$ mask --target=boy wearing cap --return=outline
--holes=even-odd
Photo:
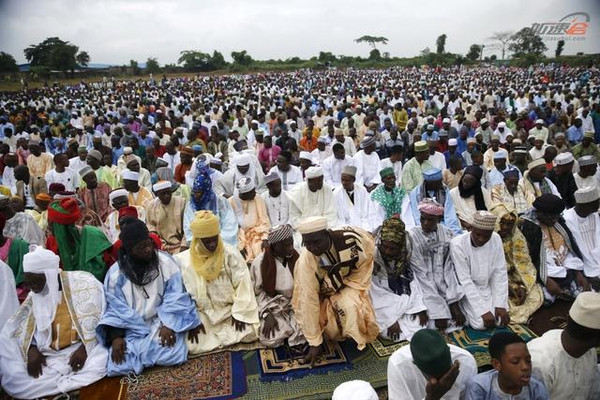
[[[600,345],[600,294],[591,292],[585,292],[578,295],[569,312],[567,326],[565,330],[557,329],[548,331],[543,336],[531,340],[528,345],[533,367],[533,375],[544,383],[551,399],[600,399],[600,370],[598,366],[596,347]]]
[[[173,189],[171,181],[159,181],[153,185],[153,190],[156,196],[147,206],[146,220],[149,231],[157,234],[161,238],[163,250],[171,254],[178,254],[187,243],[183,228],[183,215],[186,204],[186,200],[179,196],[173,196]]]
[[[417,332],[413,337],[409,346],[405,346],[394,352],[388,361],[387,373],[388,377],[388,391],[390,400],[457,399],[464,397],[466,384],[469,379],[477,374],[477,367],[474,357],[467,351],[451,344],[447,344],[442,335],[437,331],[430,329],[424,329]]]
[[[488,347],[492,365],[494,369],[474,376],[467,382],[465,400],[501,400],[508,399],[549,400],[548,393],[543,383],[537,379],[531,376],[532,371],[531,358],[525,341],[513,332],[497,332],[490,338]]]

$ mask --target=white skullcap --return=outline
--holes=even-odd
[[[574,158],[571,152],[565,152],[557,155],[554,160],[554,164],[557,165],[565,165],[574,162]]]
[[[457,146],[458,144],[457,140],[456,138],[453,138],[449,139],[448,145],[451,146]]]
[[[582,326],[592,329],[600,329],[600,294],[597,293],[591,292],[583,292],[578,295],[570,309],[569,315],[573,321]]]
[[[483,124],[488,122],[487,118],[484,118],[480,120],[480,124]]]
[[[378,400],[379,397],[373,387],[368,382],[360,380],[354,380],[340,384],[334,391],[332,396],[332,400]]]
[[[584,204],[593,202],[600,199],[600,192],[598,188],[594,186],[588,186],[590,187],[585,187],[574,192],[574,196],[577,204]]]
[[[311,179],[321,177],[323,176],[323,171],[321,167],[316,166],[312,166],[307,169],[305,174],[307,179]]]
[[[442,122],[445,123],[450,123],[451,122],[449,118],[444,118]]]
[[[536,125],[539,124],[544,124],[544,121],[541,119],[537,119],[535,123]]]
[[[234,159],[234,164],[237,166],[243,166],[248,165],[251,163],[251,159],[249,155],[244,153],[235,156]]]
[[[122,173],[122,178],[125,180],[130,180],[134,181],[139,182],[139,173],[137,172],[132,171],[128,169],[124,169]]]
[[[528,165],[528,170],[530,170],[539,166],[545,165],[546,163],[544,158],[538,158],[538,159],[531,161]]]
[[[495,151],[493,158],[494,159],[506,159],[508,156],[509,155],[505,152],[500,150],[496,152]]]
[[[301,234],[307,234],[324,230],[326,230],[328,225],[326,217],[317,216],[313,216],[315,217],[310,217],[300,221],[297,231]]]
[[[123,152],[124,155],[128,155],[133,153],[133,151],[132,147],[124,147]]]
[[[253,180],[249,177],[245,177],[241,179],[235,184],[237,189],[240,194],[247,193],[256,188]]]
[[[23,271],[27,273],[42,273],[46,270],[59,270],[60,257],[50,250],[45,249],[41,246],[35,246],[34,250],[28,253],[23,256]]]
[[[128,197],[128,191],[125,189],[118,189],[111,191],[109,195],[109,201],[112,203],[113,200],[118,197]]]
[[[156,192],[167,189],[171,189],[172,187],[172,183],[169,181],[159,181],[153,185],[153,191]]]
[[[299,159],[303,159],[310,160],[312,163],[312,154],[309,152],[305,151],[301,151],[299,155]]]
[[[504,128],[506,127],[506,123],[504,122],[499,122],[498,124],[498,128]]]

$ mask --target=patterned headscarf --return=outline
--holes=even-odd
[[[382,260],[387,272],[388,278],[388,285],[393,292],[400,295],[403,294],[411,295],[410,285],[414,276],[408,260],[407,235],[404,222],[400,219],[399,215],[395,215],[383,222],[379,235],[380,241],[388,241],[397,245],[400,250],[399,256],[394,260],[387,260],[382,257]]]
[[[216,214],[218,213],[217,204],[217,198],[213,190],[212,181],[210,175],[209,168],[205,163],[198,162],[196,167],[197,175],[194,181],[192,189],[193,192],[202,191],[202,196],[200,200],[196,200],[195,196],[192,195],[190,200],[196,211],[205,210],[209,210]]]

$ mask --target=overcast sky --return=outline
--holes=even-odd
[[[176,0],[0,0],[0,50],[12,54],[19,64],[26,62],[22,49],[53,36],[72,42],[90,54],[92,63],[128,64],[131,58],[143,63],[149,57],[156,57],[161,65],[176,62],[181,50],[221,51],[228,60],[232,51],[245,49],[255,59],[284,59],[295,56],[310,58],[322,50],[337,54],[368,56],[370,49],[367,44],[356,44],[353,40],[363,35],[384,36],[389,39],[388,45],[379,47],[393,56],[408,57],[414,56],[427,46],[435,52],[435,40],[442,33],[448,35],[446,51],[465,54],[472,43],[487,43],[486,39],[495,32],[509,30],[516,31],[535,22],[553,22],[573,12],[588,12],[592,19],[584,42],[566,42],[564,54],[600,53],[600,0],[485,0],[419,0],[415,1],[399,0]],[[553,54],[557,42],[547,42],[549,53]],[[484,55],[493,54],[486,49]]]

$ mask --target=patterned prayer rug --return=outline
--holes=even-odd
[[[237,352],[222,352],[190,359],[187,363],[173,367],[158,367],[147,370],[141,375],[134,378],[124,378],[127,382],[127,399],[138,399],[142,400],[157,399],[165,400],[170,399],[200,399],[223,400],[237,398],[243,395],[246,390],[246,382],[242,354]]]

